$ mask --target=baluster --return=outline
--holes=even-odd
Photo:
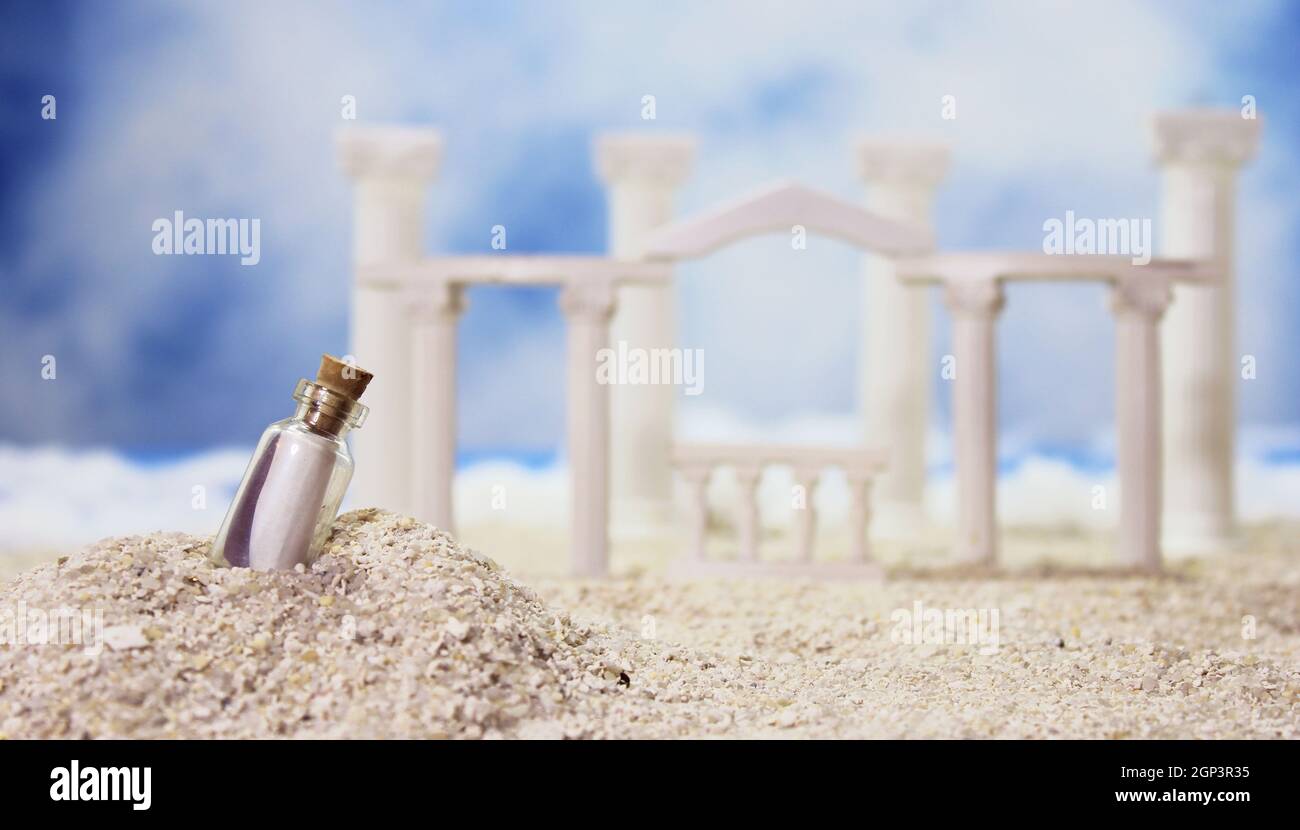
[[[739,558],[744,561],[758,561],[758,547],[759,515],[756,496],[757,485],[761,476],[761,466],[755,465],[738,466],[735,471],[737,489],[736,520],[739,548]]]
[[[689,466],[682,470],[682,474],[688,486],[689,555],[693,560],[703,562],[706,558],[706,552],[709,511],[708,506],[707,489],[712,471],[711,466]]]
[[[870,516],[870,496],[872,479],[870,475],[845,471],[850,492],[849,531],[850,535],[849,552],[850,560],[857,563],[866,563],[870,557],[870,546],[868,532]]]
[[[815,495],[820,473],[820,468],[795,468],[795,479],[804,492],[803,507],[794,511],[795,537],[795,550],[797,558],[805,562],[812,562],[815,543],[816,523]]]

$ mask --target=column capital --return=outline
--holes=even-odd
[[[606,184],[611,185],[632,181],[648,184],[672,187],[681,184],[689,175],[695,152],[695,140],[686,134],[629,133],[598,134],[594,142],[594,154],[597,173]]]
[[[1239,166],[1253,158],[1259,142],[1260,120],[1244,118],[1238,109],[1189,109],[1160,113],[1155,117],[1153,133],[1156,159],[1162,164],[1177,163],[1203,163]]]
[[[945,282],[943,291],[945,303],[954,314],[963,316],[993,318],[1005,307],[1005,295],[1001,282],[996,279],[979,279],[977,280],[949,280]]]
[[[1159,277],[1136,277],[1118,281],[1113,284],[1110,303],[1113,313],[1119,316],[1137,315],[1152,322],[1157,321],[1163,316],[1173,299],[1172,287],[1168,279]]]
[[[869,184],[896,184],[935,187],[947,176],[950,156],[949,148],[943,144],[880,138],[861,138],[856,144],[856,154],[859,176]]]
[[[614,312],[617,298],[617,286],[613,280],[596,278],[569,279],[560,291],[559,305],[566,317],[573,318],[609,321]]]
[[[418,323],[429,323],[443,321],[454,321],[466,309],[465,288],[462,284],[446,281],[441,281],[435,283],[409,287],[404,294],[405,308],[411,320]]]
[[[372,177],[406,179],[426,181],[435,177],[439,169],[442,155],[442,137],[438,130],[395,126],[350,127],[339,132],[336,141],[340,166],[344,172],[354,179],[363,179]]]

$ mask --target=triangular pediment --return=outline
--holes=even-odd
[[[794,182],[777,182],[734,201],[663,227],[652,234],[646,249],[646,258],[658,260],[677,260],[698,258],[744,238],[777,232],[790,233],[795,226],[801,226],[806,232],[835,238],[866,251],[889,256],[908,256],[930,252],[934,240],[928,230],[886,218],[848,201]]]

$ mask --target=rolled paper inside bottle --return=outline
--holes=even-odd
[[[273,434],[247,473],[247,481],[238,494],[238,501],[230,512],[225,533],[219,540],[225,540],[220,553],[226,564],[236,567],[248,567],[250,563],[250,547],[253,519],[261,492],[265,484],[280,435]]]
[[[247,524],[247,546],[226,544],[226,561],[233,565],[245,565],[259,571],[286,570],[306,561],[334,464],[335,452],[333,443],[327,438],[306,433],[283,433],[265,449],[270,458],[260,488],[252,492],[254,480],[250,480],[250,496],[240,504],[240,512],[231,522],[231,531]]]

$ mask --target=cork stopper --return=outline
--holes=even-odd
[[[352,364],[347,363],[329,354],[323,354],[317,376],[316,383],[355,401],[359,399],[373,377],[372,374]]]

